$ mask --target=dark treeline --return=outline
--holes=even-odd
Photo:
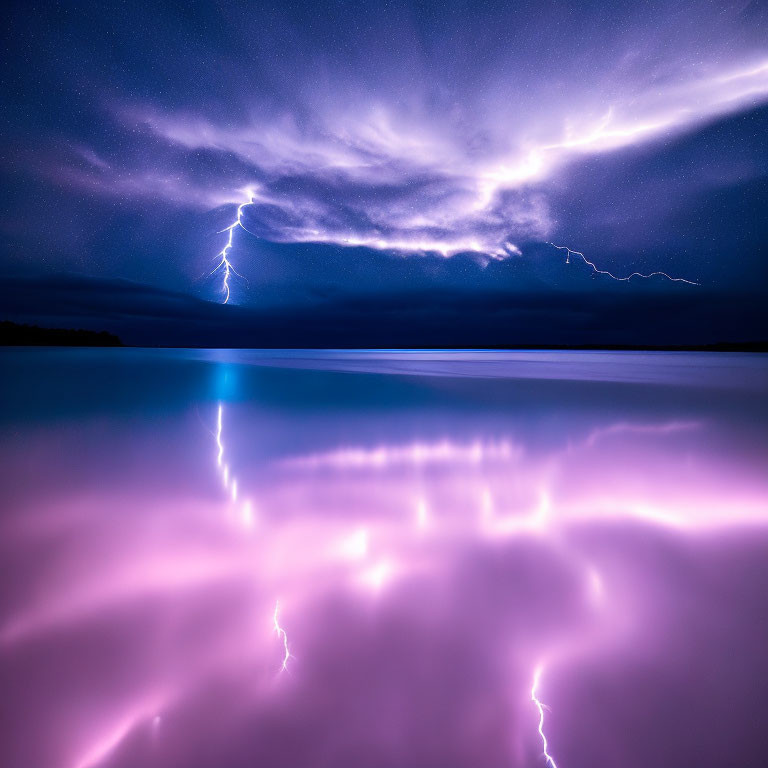
[[[104,331],[98,332],[80,329],[58,329],[42,328],[34,325],[18,324],[8,321],[2,321],[0,325],[0,345],[9,346],[83,346],[114,347],[123,346],[121,340],[115,335]]]

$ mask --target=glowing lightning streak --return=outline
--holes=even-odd
[[[537,691],[541,675],[543,670],[541,665],[535,669],[531,691],[531,699],[537,707],[539,714],[539,721],[538,730],[543,746],[543,753],[547,763],[550,768],[558,768],[552,756],[548,752],[548,743],[543,730],[544,724],[544,710],[549,708],[539,700],[537,696]]]
[[[216,442],[218,449],[216,461],[223,483],[224,487],[228,492],[232,502],[235,503],[238,501],[238,481],[234,474],[230,474],[230,469],[228,464],[223,462],[224,452],[224,446],[222,438],[223,430],[223,404],[218,404],[217,421],[217,428],[215,436]],[[244,499],[241,509],[240,519],[243,525],[248,528],[252,527],[254,521],[252,505],[250,500]]]
[[[217,429],[216,440],[218,448],[217,463],[219,467],[222,465],[222,461],[224,449],[221,439],[222,431],[222,405],[219,403],[218,410]]]
[[[211,271],[211,275],[220,270],[223,270],[223,290],[225,294],[224,304],[227,304],[230,298],[229,278],[232,273],[246,280],[234,267],[228,257],[229,252],[233,246],[233,234],[235,229],[239,227],[245,231],[249,232],[242,222],[242,217],[243,209],[254,202],[252,195],[249,200],[239,205],[237,209],[237,216],[235,221],[227,227],[220,231],[219,233],[228,232],[228,237],[227,242],[224,247],[217,255],[220,260],[216,267]]]
[[[275,631],[282,640],[283,641],[284,653],[281,669],[283,671],[287,669],[287,663],[291,656],[288,645],[287,635],[284,629],[280,626],[278,618],[279,610],[279,600],[276,602],[273,617]]]
[[[587,259],[582,252],[571,249],[566,246],[559,246],[548,241],[548,244],[559,250],[564,250],[567,252],[566,263],[570,263],[570,255],[575,255],[580,256],[585,263],[592,268],[594,274],[608,275],[612,279],[618,281],[629,281],[634,277],[638,277],[646,279],[655,276],[662,276],[667,279],[674,282],[682,282],[691,285],[700,285],[699,283],[682,278],[671,277],[670,275],[662,271],[656,271],[646,274],[634,272],[625,277],[619,277],[608,271],[599,269],[595,264]]]

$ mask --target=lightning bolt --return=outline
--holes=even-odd
[[[566,263],[570,263],[570,259],[571,255],[579,256],[592,270],[594,274],[606,275],[616,281],[630,281],[633,277],[637,277],[645,279],[655,276],[661,276],[672,282],[680,282],[692,285],[700,285],[699,283],[683,278],[673,277],[662,271],[656,271],[646,274],[638,272],[634,272],[625,277],[620,277],[606,270],[599,269],[594,263],[586,258],[583,253],[572,249],[566,246],[561,246],[548,242],[547,244],[557,249],[567,251]]]
[[[238,482],[236,477],[230,473],[230,469],[228,464],[224,462],[224,445],[222,437],[223,431],[223,404],[219,403],[217,414],[217,428],[215,436],[216,444],[218,449],[217,454],[216,461],[219,473],[222,479],[224,487],[227,490],[232,502],[236,503],[238,499]],[[253,513],[251,500],[245,499],[241,507],[241,521],[246,527],[250,527],[253,523]]]
[[[531,699],[537,707],[539,714],[539,721],[538,730],[543,746],[543,754],[546,760],[546,764],[551,768],[557,768],[557,764],[548,751],[548,744],[547,739],[544,733],[544,711],[549,708],[540,701],[537,695],[537,691],[541,675],[544,668],[540,665],[535,668],[531,692]]]
[[[281,671],[287,670],[287,663],[291,656],[288,645],[287,635],[284,629],[280,626],[278,617],[279,615],[279,600],[276,602],[273,616],[274,628],[279,637],[282,639],[284,650],[284,655],[281,667]]]
[[[217,255],[219,262],[216,266],[209,274],[212,275],[219,271],[223,271],[223,283],[222,290],[225,295],[223,303],[228,304],[230,297],[230,286],[229,281],[232,274],[233,274],[247,281],[247,279],[236,270],[229,258],[229,253],[233,246],[233,238],[235,229],[239,228],[252,234],[244,225],[242,221],[242,217],[244,208],[254,203],[254,198],[249,193],[249,199],[238,206],[236,220],[226,227],[218,232],[221,233],[228,233],[227,243]]]
[[[221,468],[224,450],[223,444],[221,439],[222,435],[222,420],[223,406],[219,403],[218,409],[216,443],[218,447],[217,464]]]

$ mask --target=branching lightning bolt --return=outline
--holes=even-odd
[[[543,753],[546,760],[546,763],[549,768],[557,768],[557,764],[548,751],[548,744],[547,739],[544,733],[544,711],[549,708],[540,701],[537,695],[537,691],[540,679],[543,669],[541,665],[535,669],[531,691],[531,699],[537,707],[539,714],[539,721],[538,730],[543,746]]]
[[[592,270],[594,274],[598,274],[605,275],[616,281],[630,281],[633,277],[637,277],[645,279],[655,276],[661,276],[673,282],[680,282],[692,285],[701,285],[697,282],[683,278],[673,277],[662,271],[656,271],[646,274],[638,272],[634,272],[625,277],[620,277],[606,270],[599,269],[596,265],[585,257],[583,253],[572,249],[566,246],[560,246],[548,241],[548,244],[557,249],[567,251],[566,263],[570,263],[570,259],[571,255],[579,256]]]
[[[282,640],[284,649],[284,655],[281,667],[282,672],[287,669],[287,663],[291,656],[288,645],[287,635],[284,629],[280,626],[278,617],[279,615],[279,600],[276,602],[273,617],[275,631]]]
[[[230,298],[230,290],[229,279],[232,274],[236,275],[247,281],[247,279],[236,270],[229,258],[229,253],[233,245],[233,234],[235,229],[240,228],[252,234],[244,225],[242,221],[242,217],[244,208],[254,203],[253,197],[250,195],[248,200],[238,206],[236,220],[227,227],[220,231],[220,233],[228,232],[228,238],[224,248],[217,255],[219,262],[211,272],[211,275],[220,270],[223,270],[223,291],[225,295],[223,303],[227,304]]]

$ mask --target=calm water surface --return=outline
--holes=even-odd
[[[0,764],[5,768],[389,768],[619,768],[765,766],[768,746],[768,359],[762,355],[594,353],[433,353],[16,349],[0,351],[0,566]]]

